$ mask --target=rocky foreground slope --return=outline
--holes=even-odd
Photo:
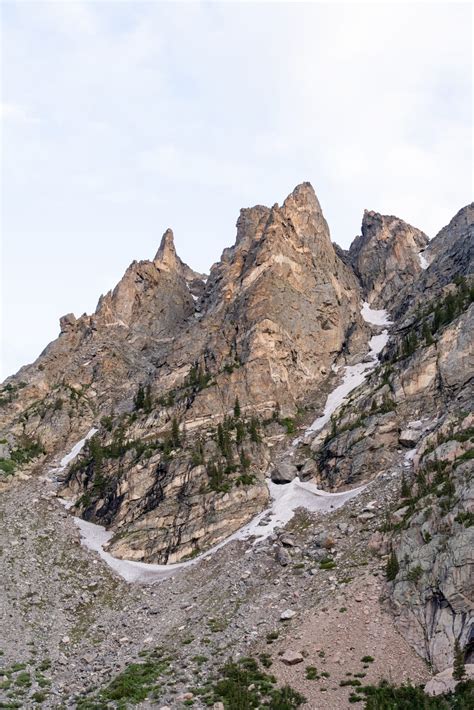
[[[46,702],[77,703],[77,693],[92,697],[85,682],[92,667],[96,684],[146,648],[145,631],[174,657],[164,667],[188,660],[201,680],[216,671],[205,652],[202,625],[216,626],[212,654],[216,665],[235,653],[264,654],[283,608],[296,606],[300,623],[282,624],[283,645],[273,659],[276,676],[310,697],[316,685],[278,660],[310,623],[321,630],[324,603],[338,619],[337,602],[355,618],[365,595],[382,607],[365,606],[386,624],[387,644],[378,646],[382,661],[376,674],[359,668],[373,682],[382,677],[388,647],[399,644],[403,661],[392,680],[402,682],[406,666],[418,669],[411,680],[425,679],[424,658],[436,673],[452,665],[455,642],[469,662],[473,656],[473,516],[472,455],[473,205],[463,208],[433,241],[402,220],[365,211],[361,233],[347,253],[331,243],[328,227],[312,187],[304,182],[280,205],[241,210],[234,247],[226,249],[207,277],[193,272],[176,254],[171,230],[166,231],[154,260],[131,264],[115,289],[101,298],[93,316],[63,316],[60,335],[36,360],[3,383],[0,395],[0,461],[4,520],[12,523],[4,556],[12,572],[6,590],[5,617],[21,630],[24,663],[27,639],[45,638],[55,654],[54,692]],[[287,540],[278,528],[261,544],[233,543],[180,572],[176,581],[181,607],[173,601],[174,580],[161,584],[157,593],[164,612],[158,625],[149,591],[131,588],[102,569],[91,593],[81,575],[73,582],[69,568],[93,563],[84,550],[76,550],[77,533],[57,509],[49,483],[37,479],[87,434],[88,439],[79,455],[60,473],[61,495],[74,499],[74,513],[111,529],[110,550],[116,557],[155,563],[171,563],[192,558],[226,538],[264,510],[269,501],[268,476],[285,486],[298,477],[335,493],[362,484],[363,492],[332,513],[300,513]],[[341,384],[348,367],[366,361],[370,341],[384,326],[369,323],[363,302],[388,311],[392,322],[387,345],[361,381],[323,426],[308,427],[323,412],[328,394]],[[328,636],[338,649],[301,650],[321,654],[314,665],[331,664],[330,674],[359,647],[343,615],[341,624],[353,645],[352,652]],[[323,687],[325,704],[310,698],[305,707],[350,707],[346,687],[357,696],[357,675],[353,684]],[[100,635],[102,614],[117,637],[130,612],[137,620],[132,637],[116,645]],[[53,520],[60,521],[62,543],[52,555],[51,589],[42,588],[41,575],[57,536]],[[200,705],[199,694],[177,700],[167,685],[163,703]],[[42,512],[33,527],[20,513],[28,499]],[[173,683],[186,694],[193,679],[186,673]],[[60,602],[56,625],[49,612],[51,592]],[[62,673],[61,661],[74,665],[73,680]],[[31,592],[20,589],[29,572],[34,580]],[[110,586],[110,612],[100,600]],[[192,589],[206,589],[213,599],[206,600]],[[6,634],[9,655],[16,634]],[[320,670],[306,672],[324,684]],[[125,609],[115,609],[117,589]],[[242,637],[242,619],[252,620]],[[194,638],[179,641],[185,629]],[[66,612],[68,596],[76,611]],[[72,634],[79,616],[82,630]]]

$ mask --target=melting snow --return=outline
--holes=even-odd
[[[69,453],[62,458],[60,462],[58,467],[50,469],[50,473],[58,473],[63,471],[69,463],[75,459],[82,449],[86,441],[94,435],[98,430],[93,426],[83,439],[76,443]]]
[[[303,507],[309,511],[325,513],[338,508],[361,492],[366,486],[362,486],[342,493],[329,493],[319,490],[314,484],[303,482],[297,479],[286,485],[278,485],[269,481],[268,485],[273,501],[270,509],[265,510],[240,529],[217,545],[191,560],[179,563],[163,565],[118,559],[103,549],[114,534],[103,527],[75,517],[74,521],[80,531],[82,544],[87,548],[98,553],[101,558],[115,571],[128,582],[149,582],[165,580],[179,570],[195,564],[209,556],[228,543],[234,540],[245,540],[255,536],[257,544],[272,534],[277,526],[281,527],[290,521],[298,507]],[[268,524],[261,525],[263,518]]]
[[[110,541],[113,533],[98,525],[93,524],[76,517],[74,521],[80,531],[82,544],[89,549],[97,552],[106,563],[128,582],[151,582],[165,579],[181,569],[196,564],[233,540],[245,540],[255,536],[257,543],[265,539],[274,532],[275,528],[284,526],[291,520],[296,510],[301,507],[313,512],[327,513],[340,507],[360,493],[366,486],[339,493],[329,493],[321,490],[315,485],[295,478],[291,483],[280,485],[267,481],[272,501],[271,506],[233,534],[204,553],[191,560],[174,564],[162,565],[119,559],[104,550],[104,545]],[[364,381],[369,371],[376,366],[379,354],[386,345],[389,331],[385,330],[370,339],[369,361],[351,366],[346,366],[343,381],[328,397],[323,415],[314,421],[308,431],[318,431],[326,424],[332,414],[340,405],[351,391]],[[385,310],[373,310],[365,301],[360,311],[365,321],[378,326],[391,325]],[[80,452],[86,440],[95,433],[96,429],[91,429],[84,439],[77,443],[70,453],[60,461],[61,470]],[[405,462],[411,462],[415,449],[405,454]]]
[[[404,458],[403,466],[407,468],[409,468],[412,466],[414,457],[415,457],[417,451],[417,447],[411,449],[405,453]]]
[[[383,326],[388,326],[393,323],[390,321],[386,310],[382,309],[377,310],[373,309],[369,306],[368,302],[364,301],[361,310],[361,314],[363,318],[366,322],[374,325]]]
[[[420,265],[423,270],[425,270],[428,268],[429,264],[429,263],[423,253],[424,252],[420,252],[418,255],[419,257]]]
[[[327,399],[323,415],[317,418],[306,431],[311,432],[316,432],[322,429],[329,420],[334,411],[344,402],[348,395],[366,379],[367,375],[378,363],[378,356],[388,342],[388,330],[384,329],[380,334],[373,336],[369,342],[370,349],[368,355],[370,359],[366,362],[362,362],[352,366],[346,366],[342,383],[331,392]],[[376,325],[390,325],[391,323],[385,310],[375,310],[369,307],[368,303],[364,301],[361,311],[362,316],[366,322]]]

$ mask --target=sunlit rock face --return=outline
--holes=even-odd
[[[372,211],[365,210],[360,236],[356,237],[349,250],[349,257],[355,271],[359,277],[369,304],[377,308],[393,309],[423,270],[420,255],[428,244],[428,237],[418,229],[393,216],[384,216]]]

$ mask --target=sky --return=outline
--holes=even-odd
[[[153,258],[166,227],[174,230],[177,253],[193,268],[204,273],[235,240],[235,225],[241,206],[281,203],[299,182],[309,180],[315,188],[335,241],[346,249],[359,231],[364,208],[399,216],[433,237],[472,196],[472,9],[467,3],[314,3],[81,1],[1,2],[1,120],[2,346],[0,379],[35,359],[48,342],[58,336],[60,315],[94,311],[100,294],[114,287],[131,260]]]

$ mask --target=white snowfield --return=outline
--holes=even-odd
[[[361,314],[364,320],[368,323],[379,326],[388,326],[393,323],[390,321],[386,310],[380,309],[379,310],[373,309],[369,306],[368,302],[364,301],[361,310]]]
[[[331,415],[343,404],[349,394],[357,387],[364,382],[368,374],[378,363],[378,357],[388,341],[388,330],[384,329],[381,333],[372,337],[369,342],[369,348],[368,358],[371,359],[366,362],[362,362],[352,366],[346,366],[342,383],[331,392],[327,399],[323,415],[317,418],[307,430],[308,433],[320,431],[330,419]],[[377,310],[371,309],[368,303],[364,302],[361,309],[361,314],[365,321],[371,324],[379,326],[389,326],[391,323],[385,310]]]
[[[296,477],[292,482],[285,484],[276,484],[268,479],[267,484],[272,501],[270,507],[223,541],[191,560],[175,564],[163,565],[118,559],[103,549],[114,535],[101,526],[90,523],[76,517],[74,521],[80,531],[82,544],[87,548],[94,551],[117,573],[128,582],[150,583],[160,581],[169,577],[179,570],[198,563],[209,556],[228,543],[234,540],[244,540],[254,537],[256,544],[270,536],[277,527],[282,527],[290,521],[299,507],[312,512],[327,513],[340,507],[364,490],[365,485],[341,493],[329,493],[319,489],[315,484],[301,481]],[[370,339],[369,361],[351,366],[346,366],[343,381],[327,398],[324,414],[313,422],[308,431],[319,431],[329,420],[331,415],[344,401],[350,392],[364,381],[369,371],[373,369],[378,362],[378,356],[388,341],[388,329]],[[372,310],[365,301],[360,311],[366,322],[379,326],[391,325],[385,310]],[[61,460],[60,466],[64,467],[77,456],[86,440],[95,433],[96,429],[91,429],[87,436],[76,445],[69,454]]]
[[[92,437],[98,430],[93,427],[89,431],[84,438],[77,442],[68,454],[63,457],[60,462],[58,467],[50,469],[50,473],[59,473],[63,471],[66,467],[70,463],[74,460],[81,451],[86,441]]]
[[[429,263],[423,253],[424,252],[420,252],[418,256],[419,256],[420,265],[423,270],[425,270],[428,268],[429,264]]]

